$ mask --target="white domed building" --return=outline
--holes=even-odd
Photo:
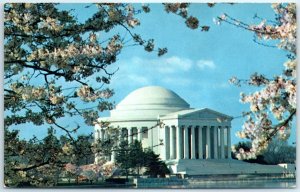
[[[288,167],[285,165],[264,165],[249,163],[231,159],[231,120],[234,118],[208,108],[198,109],[191,108],[187,102],[171,90],[156,86],[148,86],[133,91],[118,104],[115,109],[110,111],[111,116],[107,117],[99,118],[95,126],[95,139],[108,139],[110,136],[107,130],[107,126],[119,129],[119,141],[126,139],[130,144],[135,140],[141,141],[143,148],[150,148],[164,160],[172,173],[194,175],[229,174],[281,173],[289,171],[294,172],[294,166]],[[116,159],[114,150],[110,157],[105,157],[113,162]],[[96,154],[95,163],[97,163],[101,157]],[[108,124],[102,122],[110,122]]]
[[[156,86],[148,86],[133,91],[118,104],[115,109],[110,111],[111,116],[98,119],[99,124],[95,124],[95,138],[103,139],[107,136],[106,127],[101,127],[102,122],[110,122],[109,126],[120,129],[121,134],[119,139],[128,139],[129,144],[136,139],[142,142],[143,148],[150,148],[157,154],[159,154],[161,159],[167,162],[172,162],[176,164],[181,160],[198,159],[222,159],[231,158],[231,148],[226,146],[231,146],[230,130],[232,117],[207,108],[199,109],[191,108],[187,102],[171,90]],[[114,152],[110,158],[114,162],[115,155]]]

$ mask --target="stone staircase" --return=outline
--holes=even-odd
[[[184,159],[180,159],[177,164],[177,168],[176,172],[179,173],[191,175],[210,175],[219,174],[217,175],[224,174],[255,174],[278,173],[283,173],[287,170],[286,169],[280,166],[276,165],[264,165],[252,163],[249,163],[241,161],[230,159],[214,159],[206,160],[193,159],[195,160],[190,159],[186,160]]]

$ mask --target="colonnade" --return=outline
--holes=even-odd
[[[171,159],[220,159],[231,158],[231,147],[230,126],[165,126],[165,146],[165,152],[164,156],[166,160]],[[227,131],[226,138],[227,141],[225,146],[225,130]]]
[[[131,128],[121,128],[121,134],[119,134],[119,141],[128,140],[129,143],[132,143],[134,139],[135,140],[142,141],[143,137],[143,132],[147,132],[147,128],[146,127],[142,127],[138,128],[133,127]],[[109,138],[109,135],[107,130],[105,129],[107,128],[99,128],[101,129],[97,129],[96,132],[95,139],[97,139],[104,140]]]
[[[135,140],[142,142],[143,138],[143,133],[149,132],[148,131],[147,127],[140,127],[138,128],[134,127],[130,127],[128,128],[121,128],[120,130],[120,134],[118,135],[119,139],[119,142],[126,140],[128,141],[128,144],[130,144]],[[95,140],[99,139],[102,140],[100,141],[109,139],[110,136],[106,128],[100,128],[96,130]],[[116,151],[112,151],[112,152],[111,156],[105,158],[113,162],[115,161]],[[147,136],[148,138],[148,135]]]
[[[164,132],[164,134],[154,135],[152,129],[147,130],[147,127],[134,127],[120,128],[119,141],[127,140],[129,144],[135,140],[142,141],[146,136],[148,140],[148,147],[153,146],[154,140],[163,139],[164,144],[161,149],[165,148],[156,152],[160,153],[163,160],[182,159],[220,159],[231,158],[231,140],[230,133],[231,129],[230,126],[169,126],[167,125],[161,129],[160,132]],[[98,128],[96,131],[95,139],[105,140],[110,138],[110,136],[106,128]],[[115,161],[116,152],[113,150],[111,156],[105,158],[111,161]],[[225,129],[227,133],[225,135]],[[145,132],[148,134],[142,134]]]

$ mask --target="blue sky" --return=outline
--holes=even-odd
[[[153,38],[157,47],[168,47],[168,53],[160,58],[154,53],[145,52],[142,47],[126,47],[119,56],[117,62],[111,66],[111,72],[119,66],[119,70],[113,78],[109,87],[115,89],[115,94],[111,99],[117,103],[132,91],[143,86],[154,85],[162,86],[172,90],[182,97],[194,108],[202,108],[207,107],[232,116],[240,116],[243,111],[248,111],[250,106],[239,103],[240,92],[250,93],[255,89],[247,87],[236,87],[228,83],[228,79],[234,75],[245,80],[255,71],[266,75],[271,78],[274,74],[280,74],[283,69],[283,64],[286,59],[286,53],[282,50],[262,46],[253,42],[253,34],[249,32],[224,23],[218,26],[213,23],[213,18],[225,13],[247,23],[257,24],[261,20],[252,18],[256,14],[265,19],[274,19],[274,13],[269,4],[231,4],[218,4],[211,9],[205,4],[192,4],[189,13],[200,19],[200,25],[207,25],[211,27],[208,33],[197,30],[192,30],[186,27],[182,18],[165,12],[161,4],[150,4],[151,12],[147,14],[140,14],[141,25],[132,31],[141,34],[144,39]],[[95,8],[86,9],[84,4],[61,4],[60,9],[75,9],[73,13],[81,22],[91,16]],[[33,134],[40,136],[44,135],[47,131],[41,127],[28,132],[21,130],[21,137],[26,138]],[[232,123],[233,133],[240,130],[244,119],[234,119]],[[93,127],[84,126],[78,133],[89,133],[93,131]],[[238,142],[238,138],[232,133],[232,144]],[[114,30],[122,35],[126,34],[124,30],[118,28]],[[295,142],[295,128],[293,130],[290,142]],[[102,116],[109,116],[107,112]]]

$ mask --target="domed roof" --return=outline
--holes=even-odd
[[[146,105],[149,107],[153,105],[158,105],[178,107],[188,108],[189,104],[185,101],[182,98],[172,91],[162,87],[156,86],[148,86],[136,90],[132,92],[126,97],[118,104],[118,107],[124,107],[132,105],[135,105],[135,107],[141,107],[141,105]]]
[[[146,86],[148,87],[143,87],[136,90],[132,92],[127,96],[117,105],[115,110],[111,111],[111,117],[121,116],[125,117],[132,116],[136,116],[153,117],[157,118],[158,115],[164,115],[173,112],[185,109],[189,109],[190,105],[178,95],[172,91],[168,89],[162,87],[156,86]]]

